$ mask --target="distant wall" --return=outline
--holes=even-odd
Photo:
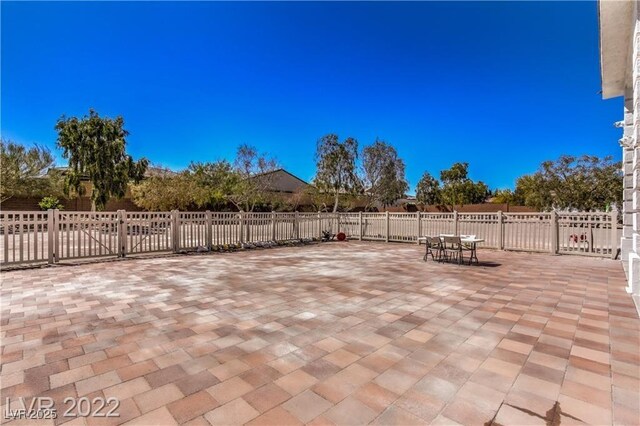
[[[419,211],[435,213],[444,212],[451,212],[455,210],[459,212],[470,213],[492,213],[500,211],[505,212],[517,212],[521,213],[534,212],[537,210],[524,206],[515,206],[504,203],[506,204],[482,203],[484,204],[469,204],[456,206],[452,209],[448,206],[432,206],[434,205],[423,206],[411,204],[399,207],[390,207],[385,210],[392,212],[414,212]]]
[[[0,210],[31,211],[41,210],[38,204],[42,198],[14,197],[0,204]],[[64,210],[71,211],[91,211],[91,200],[88,196],[71,199],[62,199],[60,200],[64,207]],[[104,211],[115,211],[119,210],[136,211],[144,210],[137,206],[128,198],[112,199],[108,201]]]

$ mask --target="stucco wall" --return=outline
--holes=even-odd
[[[625,92],[625,108],[623,137],[621,143],[623,151],[624,171],[624,223],[621,254],[628,276],[628,284],[627,291],[633,294],[637,301],[640,296],[640,10],[636,4],[631,18],[635,20],[632,33],[632,48],[630,53],[629,68],[627,72],[628,79]]]

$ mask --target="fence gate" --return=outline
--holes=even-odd
[[[120,256],[121,250],[118,237],[120,224],[118,212],[69,212],[54,210],[54,217],[54,261],[66,259],[85,258],[107,256]]]

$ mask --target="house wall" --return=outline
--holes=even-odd
[[[628,284],[627,291],[633,294],[637,303],[640,298],[640,10],[636,3],[631,18],[635,21],[630,35],[632,39],[630,57],[628,63],[623,126],[623,136],[620,142],[623,150],[624,191],[623,216],[623,235],[621,241],[621,258],[628,275]]]

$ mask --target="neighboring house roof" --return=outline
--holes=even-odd
[[[296,192],[308,186],[308,183],[284,169],[281,168],[276,170],[256,175],[250,179],[266,179],[268,180],[267,184],[268,190],[273,192],[292,193]]]

